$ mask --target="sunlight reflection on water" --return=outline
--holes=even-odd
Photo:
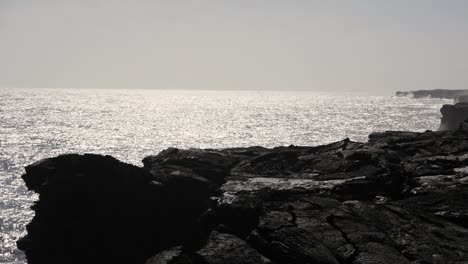
[[[125,90],[17,89],[0,89],[0,257],[0,263],[25,263],[24,256],[16,249],[15,241],[24,234],[25,226],[32,216],[29,206],[36,196],[26,190],[20,177],[24,166],[40,159],[70,152],[82,153],[86,152],[110,154],[124,161],[139,165],[144,156],[157,153],[167,147],[187,148],[191,147],[212,148],[259,145],[270,147],[282,145],[316,145],[339,140],[348,137],[356,141],[367,141],[367,135],[373,131],[396,130],[423,131],[429,129],[435,130],[439,124],[440,106],[449,100],[426,99],[416,100],[406,98],[321,94],[309,92],[194,91]]]

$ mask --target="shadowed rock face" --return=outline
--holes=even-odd
[[[443,106],[440,111],[442,115],[440,129],[438,130],[455,130],[459,128],[462,123],[464,123],[464,121],[468,119],[468,103],[458,103],[454,105],[443,105]]]
[[[23,177],[28,188],[39,193],[39,199],[32,208],[37,213],[27,228],[29,234],[18,242],[19,249],[24,249],[29,263],[142,263],[157,252],[168,247],[183,244],[189,246],[199,242],[197,218],[210,206],[209,193],[205,182],[196,178],[176,178],[164,185],[154,180],[154,176],[142,168],[122,163],[109,156],[91,155],[64,155],[56,158],[44,160],[26,167],[26,173]]]
[[[359,143],[345,140],[318,147],[301,147],[293,146],[270,149],[259,147],[212,150],[190,150],[168,149],[155,156],[145,157],[143,168],[122,163],[109,156],[91,155],[66,155],[44,160],[27,167],[23,178],[28,188],[39,193],[39,200],[33,208],[37,214],[28,226],[28,235],[18,242],[18,247],[26,252],[29,263],[64,263],[233,264],[267,263],[286,264],[324,263],[329,264],[351,263],[356,264],[389,263],[466,263],[468,257],[468,133],[464,128],[458,130],[420,133],[391,131],[371,134],[368,143]]]
[[[403,92],[400,91],[396,92],[396,96],[411,96],[414,98],[429,98],[448,99],[455,99],[460,96],[468,95],[468,90],[462,89],[464,90],[459,90],[439,89],[436,89],[432,90],[422,90]]]

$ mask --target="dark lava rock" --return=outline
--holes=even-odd
[[[190,175],[196,175],[205,178],[217,185],[220,185],[224,183],[224,177],[228,175],[232,166],[239,161],[236,158],[218,151],[212,150],[191,149],[187,150],[182,150],[175,148],[170,148],[159,153],[158,155],[145,157],[143,160],[144,167],[157,177],[162,181],[175,175],[185,174]]]
[[[33,207],[36,216],[27,227],[28,235],[18,242],[18,247],[25,251],[29,263],[142,263],[152,255],[163,249],[178,245],[192,246],[199,242],[200,231],[197,217],[208,208],[210,201],[205,189],[193,181],[180,181],[167,185],[154,181],[153,176],[144,169],[120,162],[110,156],[90,155],[64,155],[54,158],[45,160],[26,167],[26,173],[23,178],[30,189],[39,193],[39,200]]]
[[[188,253],[183,251],[182,247],[176,247],[159,253],[149,259],[145,264],[194,264],[201,263],[199,259],[196,255]]]
[[[268,198],[263,195],[258,197],[262,202],[262,212],[259,216],[258,226],[253,229],[246,240],[264,256],[276,263],[409,263],[415,260],[420,260],[426,263],[454,263],[465,260],[468,256],[468,230],[452,222],[439,219],[436,215],[430,215],[419,212],[416,213],[391,204],[381,205],[370,202],[363,202],[354,200],[343,202],[328,198],[300,194],[276,195],[272,193]],[[229,228],[230,223],[224,223]]]
[[[370,143],[391,143],[408,141],[412,141],[417,136],[421,134],[417,132],[397,131],[387,131],[385,132],[375,132],[371,133],[368,137]]]
[[[220,233],[214,230],[205,246],[196,253],[202,258],[202,263],[211,264],[271,264],[270,260],[263,256],[256,250],[250,246],[244,241],[236,236],[224,233]]]
[[[271,264],[272,262],[262,255],[243,240],[233,235],[213,231],[209,237],[206,246],[195,252],[186,252],[180,247],[175,248],[161,252],[149,259],[145,264]]]
[[[294,264],[323,263],[329,264],[416,263],[468,263],[468,124],[463,123],[457,130],[419,133],[413,132],[391,131],[370,134],[368,143],[353,142],[347,139],[327,145],[314,147],[292,146],[269,149],[260,147],[207,150],[192,149],[188,150],[168,149],[155,156],[145,157],[143,168],[122,163],[109,156],[91,155],[65,155],[41,161],[28,166],[23,177],[27,187],[39,194],[39,200],[32,208],[37,214],[27,227],[28,235],[18,242],[18,247],[26,252],[28,262],[33,264],[78,263],[216,264],[221,263],[245,264],[256,263]]]

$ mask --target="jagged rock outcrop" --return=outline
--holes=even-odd
[[[466,263],[468,257],[468,132],[466,124],[457,130],[419,133],[391,131],[371,134],[367,143],[352,142],[348,139],[322,146],[312,147],[289,146],[270,149],[260,147],[207,150],[192,149],[188,150],[168,149],[155,156],[145,157],[143,168],[122,163],[109,156],[91,155],[66,155],[44,160],[27,167],[23,178],[28,188],[39,193],[39,200],[33,208],[37,214],[28,226],[28,235],[18,242],[18,247],[26,252],[29,263],[105,263],[188,264],[248,264],[252,263],[293,264],[322,263],[326,264],[417,263]]]
[[[458,97],[468,95],[468,90],[464,89],[457,90],[443,89],[435,89],[433,90],[428,90],[406,91],[400,91],[396,92],[396,96],[411,96],[414,98],[428,98],[449,99],[455,99]]]
[[[141,168],[120,162],[110,156],[92,155],[77,155],[71,154],[43,160],[26,167],[26,173],[23,178],[28,188],[39,194],[39,199],[32,208],[37,213],[27,228],[28,235],[18,242],[19,248],[25,251],[29,263],[142,263],[151,256],[169,247],[180,245],[197,248],[201,235],[198,217],[211,206],[210,194],[204,181],[195,177],[176,177],[172,180],[163,184],[155,180],[153,175]]]

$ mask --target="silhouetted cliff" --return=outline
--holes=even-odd
[[[462,123],[464,123],[464,121],[468,119],[468,103],[458,103],[454,105],[450,105],[448,104],[443,106],[440,111],[442,115],[440,129],[438,130],[455,130],[459,128]]]
[[[39,199],[33,207],[36,215],[27,228],[29,234],[18,242],[19,248],[25,251],[30,264],[81,263],[112,263],[183,264],[261,263],[294,264],[319,263],[464,263],[468,257],[468,132],[463,125],[459,130],[421,133],[409,132],[387,132],[370,134],[368,143],[353,142],[347,139],[323,146],[311,147],[290,146],[271,149],[259,147],[208,150],[192,149],[188,150],[170,149],[144,159],[144,168],[123,163],[109,156],[91,155],[64,155],[40,161],[27,167],[23,178],[28,188],[39,193]]]

